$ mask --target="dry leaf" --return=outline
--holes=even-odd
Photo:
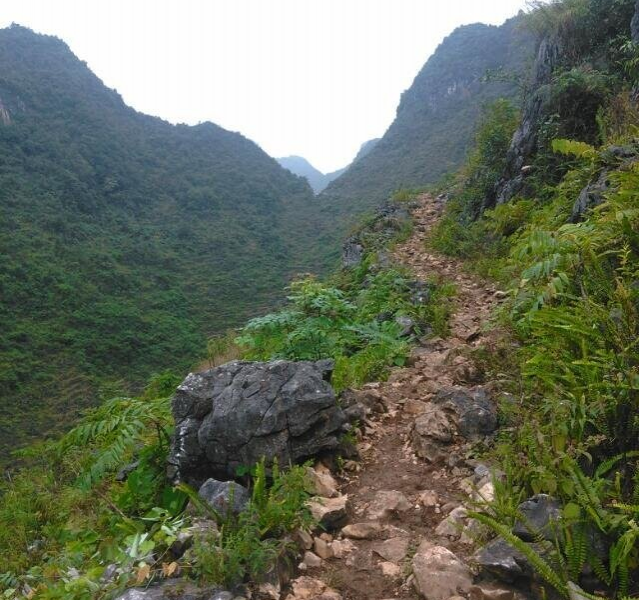
[[[151,568],[149,565],[143,563],[138,569],[137,574],[136,584],[138,585],[142,583],[150,576]]]
[[[163,575],[166,577],[171,577],[176,571],[178,567],[178,563],[174,561],[175,562],[167,563],[163,563],[162,566]]]

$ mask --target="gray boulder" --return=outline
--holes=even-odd
[[[534,574],[534,569],[532,565],[523,553],[513,547],[501,538],[496,538],[477,551],[473,559],[479,567],[503,581],[512,582],[522,577],[531,578]],[[547,558],[552,546],[548,542],[537,544],[528,544],[531,549],[541,556]]]
[[[469,439],[484,435],[488,435],[494,432],[498,426],[496,404],[484,388],[479,387],[472,389],[457,387],[441,388],[432,400],[433,404],[439,406],[443,409],[453,412],[457,418],[457,428],[460,434]]]
[[[555,540],[558,532],[557,523],[561,516],[561,509],[558,501],[546,494],[537,494],[524,502],[518,506],[518,512],[522,515],[522,519],[517,521],[513,529],[513,533],[523,540],[528,541],[534,541],[541,538],[542,539],[551,541]]]
[[[250,499],[250,495],[248,489],[234,482],[223,482],[210,478],[201,486],[198,492],[199,496],[212,508],[218,513],[223,516],[230,514],[237,515],[245,509]]]
[[[588,211],[602,203],[604,199],[604,195],[610,189],[609,173],[607,170],[603,170],[596,181],[583,188],[573,206],[570,221],[575,223],[583,219]]]
[[[334,363],[325,360],[316,362],[275,361],[266,363],[234,361],[201,373],[190,374],[177,389],[172,401],[172,410],[176,424],[175,435],[168,461],[169,479],[198,484],[209,478],[230,479],[236,476],[238,467],[252,466],[264,458],[270,463],[276,458],[281,466],[300,462],[325,451],[337,448],[346,417],[336,401],[334,392],[329,382]]]
[[[201,588],[191,583],[180,580],[169,581],[160,585],[143,588],[131,588],[115,599],[118,600],[174,600],[178,598],[181,600],[211,600],[211,598],[217,598],[219,593],[225,593],[219,588]]]
[[[346,240],[342,247],[342,263],[344,268],[352,268],[358,266],[362,262],[364,255],[364,248],[357,237],[352,236]]]

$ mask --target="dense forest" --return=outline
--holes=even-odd
[[[290,174],[249,140],[208,122],[194,127],[176,126],[138,113],[125,105],[117,92],[110,90],[58,39],[35,34],[26,28],[15,26],[0,31],[0,293],[0,401],[2,408],[0,455],[30,439],[35,439],[58,424],[68,423],[79,407],[95,403],[100,394],[137,388],[151,374],[169,368],[183,371],[205,356],[207,336],[236,325],[276,301],[289,275],[321,267],[326,253],[312,246],[311,232],[318,228],[311,213],[313,195],[305,181]]]

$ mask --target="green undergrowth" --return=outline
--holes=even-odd
[[[388,374],[391,367],[404,365],[411,346],[411,338],[404,333],[403,319],[408,319],[413,325],[412,336],[419,336],[431,334],[445,335],[447,331],[451,297],[455,289],[449,284],[439,284],[433,281],[423,283],[421,291],[424,302],[415,302],[414,297],[420,290],[410,272],[398,265],[379,269],[375,253],[367,256],[358,268],[342,272],[326,283],[310,277],[294,281],[289,288],[288,305],[281,311],[251,320],[242,330],[237,342],[243,350],[244,357],[251,360],[289,359],[294,360],[316,360],[329,358],[336,361],[331,383],[338,392],[349,387],[356,387],[370,380],[383,380]]]
[[[165,464],[172,427],[170,396],[179,380],[167,373],[154,378],[140,398],[114,398],[85,416],[82,422],[57,442],[30,448],[21,455],[31,465],[13,474],[0,490],[0,551],[4,573],[0,573],[1,597],[82,600],[111,598],[131,585],[147,585],[177,574],[206,584],[233,586],[270,569],[288,550],[286,536],[300,527],[311,526],[312,520],[305,506],[308,486],[305,467],[293,467],[281,472],[275,464],[268,474],[263,462],[250,469],[251,500],[247,508],[237,517],[214,512],[185,484],[174,488],[166,482]],[[204,535],[196,536],[193,545],[182,558],[172,553],[173,544],[202,518],[209,524]],[[118,481],[114,474],[127,463],[134,466],[125,481]],[[116,565],[117,571],[109,576],[109,565]],[[189,499],[191,508],[185,512]]]
[[[65,436],[19,451],[15,458],[21,466],[11,471],[0,485],[0,585],[1,597],[81,600],[112,598],[129,586],[150,584],[176,575],[199,582],[230,587],[249,581],[255,582],[277,562],[290,556],[290,533],[301,527],[312,527],[312,519],[306,507],[308,485],[305,466],[272,465],[267,475],[265,464],[245,465],[240,476],[249,483],[252,498],[246,510],[235,516],[216,514],[199,501],[196,492],[182,485],[173,488],[166,480],[165,469],[173,428],[170,398],[181,378],[168,371],[154,376],[140,396],[117,395],[103,400],[99,407],[90,410]],[[355,233],[366,249],[361,264],[322,281],[309,276],[290,284],[288,304],[281,311],[251,320],[239,333],[230,331],[208,341],[206,368],[233,359],[335,360],[333,384],[337,391],[386,376],[392,366],[404,364],[415,336],[446,333],[452,287],[434,282],[416,283],[408,271],[389,262],[388,253],[392,246],[410,235],[412,227],[407,211],[402,216],[370,217]],[[174,543],[200,519],[216,525],[197,537],[183,557],[173,553]],[[406,194],[396,200],[403,203],[414,196]],[[126,477],[117,474],[129,464]],[[410,323],[411,332],[401,331]]]
[[[583,587],[587,593],[620,599],[639,592],[639,118],[623,77],[611,70],[620,83],[609,84],[595,111],[596,118],[583,114],[584,123],[570,125],[575,139],[556,137],[540,148],[534,161],[536,172],[525,195],[472,218],[480,196],[471,175],[500,157],[482,153],[481,137],[504,121],[504,114],[490,108],[467,168],[449,186],[450,199],[443,219],[435,229],[431,243],[436,249],[465,259],[468,268],[499,281],[509,297],[500,317],[512,332],[519,349],[511,353],[503,385],[514,394],[501,408],[502,427],[491,456],[505,476],[496,487],[497,499],[475,517],[528,556],[547,588],[567,597],[570,581]],[[536,493],[546,493],[561,501],[561,516],[546,554],[540,555],[511,533],[519,502]],[[598,203],[576,219],[572,207],[585,186],[597,180],[605,170],[609,184]],[[603,2],[556,2],[556,6],[577,6],[581,10],[566,19],[590,18]],[[597,130],[588,144],[579,132]]]

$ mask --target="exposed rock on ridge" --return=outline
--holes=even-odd
[[[235,477],[238,467],[254,465],[264,456],[269,461],[276,459],[283,465],[300,461],[324,451],[336,448],[347,417],[337,403],[329,381],[333,366],[332,361],[315,362],[278,361],[267,363],[235,361],[201,373],[191,373],[178,388],[172,402],[172,409],[176,424],[175,436],[169,460],[169,475],[172,479],[198,483],[209,477],[227,479]]]

